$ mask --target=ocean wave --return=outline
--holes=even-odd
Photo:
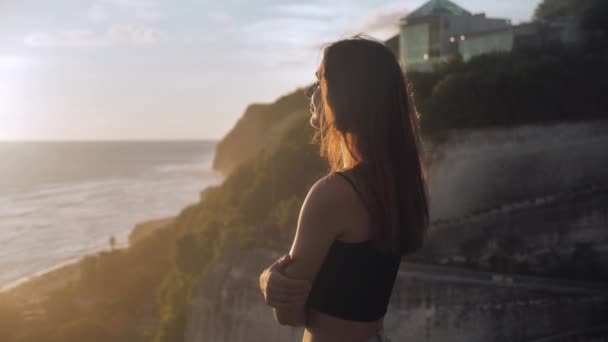
[[[0,205],[0,246],[3,256],[0,263],[7,267],[0,267],[0,288],[11,287],[44,272],[67,259],[77,258],[109,247],[108,240],[110,236],[115,236],[120,243],[126,243],[128,235],[136,223],[155,217],[162,217],[175,215],[185,206],[198,200],[199,192],[206,187],[216,184],[220,181],[219,177],[202,177],[194,174],[190,176],[178,172],[146,177],[140,177],[124,181],[102,181],[85,184],[72,184],[61,187],[47,187],[42,194],[34,193],[24,194],[10,198],[3,198]],[[207,170],[208,175],[214,174]]]
[[[130,178],[110,178],[110,179],[76,182],[64,182],[47,184],[37,189],[12,196],[14,200],[36,200],[42,198],[55,197],[61,195],[80,193],[87,191],[101,189],[114,186],[121,186],[130,182]]]
[[[191,172],[208,173],[212,173],[210,170],[210,161],[205,160],[205,161],[190,163],[168,164],[163,165],[155,167],[154,171],[162,173],[172,173]]]

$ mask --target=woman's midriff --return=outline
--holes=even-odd
[[[308,312],[307,323],[302,342],[366,342],[380,330],[383,328],[383,319],[371,322],[359,322],[344,320],[309,308]]]

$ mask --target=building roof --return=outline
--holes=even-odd
[[[450,15],[455,15],[459,16],[468,15],[472,15],[472,13],[459,6],[452,2],[448,0],[431,0],[426,3],[406,16],[407,19],[429,16],[445,14]]]
[[[527,23],[523,23],[518,25],[501,27],[496,28],[488,30],[467,33],[464,35],[468,38],[473,38],[491,35],[504,33],[505,32],[512,32],[516,34],[536,34],[540,24],[535,22],[531,22]]]

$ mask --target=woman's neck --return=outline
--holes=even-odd
[[[362,161],[362,157],[356,147],[356,137],[350,134],[346,134],[346,140],[342,145],[342,165],[344,169],[348,169],[354,167]]]

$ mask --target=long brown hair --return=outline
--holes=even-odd
[[[329,161],[332,172],[356,165],[353,169],[359,183],[364,189],[365,201],[369,210],[372,224],[371,231],[372,238],[379,250],[402,254],[414,252],[422,246],[429,221],[428,199],[419,138],[418,119],[403,71],[390,49],[380,42],[367,38],[358,36],[336,42],[326,47],[319,72],[319,77],[325,114],[319,133],[321,142],[321,154]]]

